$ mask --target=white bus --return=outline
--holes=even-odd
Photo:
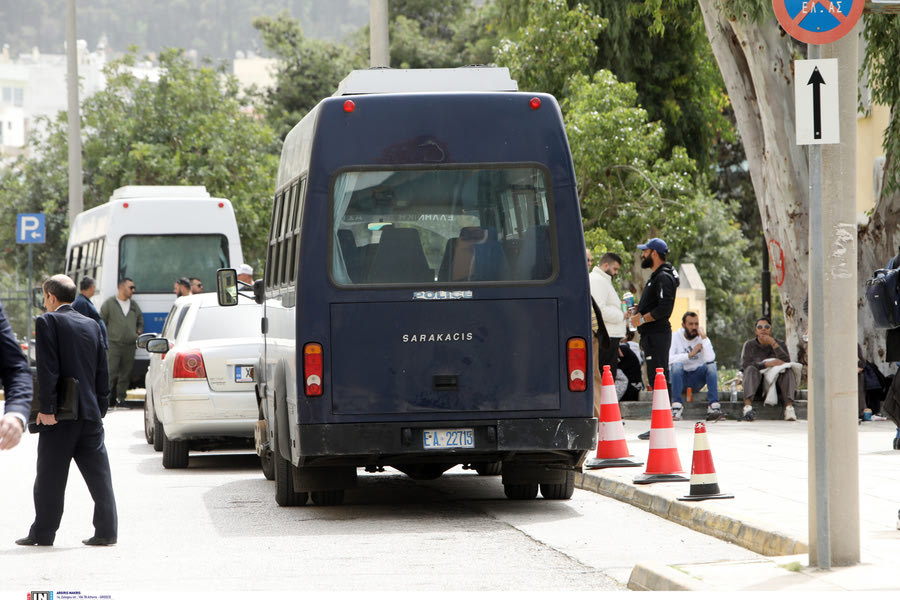
[[[178,277],[198,277],[207,287],[213,285],[217,268],[241,265],[243,259],[235,216],[230,200],[212,197],[204,186],[127,186],[116,189],[107,203],[79,214],[72,225],[67,246],[66,273],[78,284],[83,276],[89,276],[97,280],[96,292],[92,300],[98,309],[104,300],[117,293],[118,280],[127,277],[134,281],[136,288],[133,298],[143,311],[144,332],[159,333],[175,299],[173,284]],[[145,350],[138,348],[132,382],[142,385],[149,357]]]

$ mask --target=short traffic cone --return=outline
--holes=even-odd
[[[734,498],[734,496],[720,493],[707,435],[705,422],[697,422],[694,429],[695,435],[689,495],[677,499],[684,501],[698,501],[708,499],[725,499]]]
[[[689,481],[687,477],[678,474],[683,473],[677,448],[671,409],[664,372],[663,368],[657,368],[653,390],[653,396],[650,437],[650,448],[645,473],[633,479],[635,484],[646,484],[660,482]]]
[[[602,378],[599,434],[596,457],[587,460],[584,464],[585,468],[592,469],[616,467],[640,466],[644,463],[631,460],[626,441],[614,382],[609,365],[604,365]]]

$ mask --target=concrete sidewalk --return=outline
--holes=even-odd
[[[676,500],[689,493],[690,483],[682,482],[635,485],[633,479],[644,472],[645,466],[586,470],[576,478],[576,486],[624,501],[691,528],[732,542],[761,554],[759,561],[732,563],[709,563],[701,555],[684,562],[668,564],[641,563],[634,568],[629,585],[631,589],[731,591],[755,590],[844,591],[900,590],[900,575],[894,568],[900,557],[900,530],[896,529],[900,504],[900,452],[891,449],[896,427],[890,421],[859,423],[860,564],[848,567],[834,567],[827,572],[808,565],[808,422],[761,421],[741,422],[730,420],[708,424],[707,434],[721,493],[733,494],[736,498],[690,502]],[[694,439],[693,420],[674,423],[681,464],[686,477],[690,477]],[[637,435],[649,429],[649,420],[625,421],[626,442],[633,458],[646,463],[650,442],[637,439]]]

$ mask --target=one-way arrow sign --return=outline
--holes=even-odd
[[[794,62],[795,82],[795,115],[797,144],[802,145],[840,143],[839,103],[838,98],[838,59],[820,59],[818,60],[798,60]]]

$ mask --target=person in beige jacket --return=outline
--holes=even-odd
[[[612,278],[617,275],[622,264],[622,258],[614,253],[606,253],[601,258],[597,266],[594,266],[589,275],[591,295],[599,308],[605,326],[610,338],[610,344],[608,349],[600,350],[595,339],[593,351],[597,358],[594,363],[594,406],[595,416],[599,416],[599,402],[601,383],[600,376],[604,365],[609,365],[614,380],[616,376],[619,343],[625,337],[626,331],[625,315],[621,306],[621,301],[612,283]],[[590,252],[587,253],[589,266],[592,262]]]

